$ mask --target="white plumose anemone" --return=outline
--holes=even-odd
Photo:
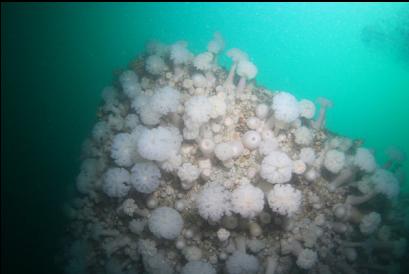
[[[371,178],[373,183],[375,184],[375,190],[376,192],[384,194],[387,198],[391,199],[396,197],[399,193],[399,182],[395,176],[394,175],[394,174],[387,170],[383,169],[377,169]]]
[[[101,96],[105,102],[106,103],[118,102],[117,101],[118,95],[118,91],[115,87],[111,86],[108,86],[104,88],[101,93]]]
[[[189,99],[185,104],[185,117],[193,123],[199,125],[200,125],[209,121],[212,111],[212,105],[208,97],[204,96],[194,96]]]
[[[67,273],[85,273],[87,269],[112,274],[129,274],[139,270],[128,266],[129,262],[137,263],[145,273],[162,274],[213,274],[220,272],[231,274],[330,272],[359,272],[368,254],[361,255],[358,251],[370,247],[376,265],[386,255],[391,265],[396,265],[405,250],[404,221],[396,210],[404,204],[405,194],[398,198],[405,155],[400,151],[390,151],[390,160],[378,168],[372,151],[359,146],[359,142],[324,129],[327,109],[332,103],[322,97],[319,101],[321,107],[308,100],[298,101],[295,96],[285,92],[272,92],[254,82],[245,88],[245,82],[255,77],[258,70],[241,50],[233,49],[227,53],[233,60],[228,76],[217,60],[224,43],[219,34],[215,34],[205,53],[194,56],[187,48],[187,42],[178,42],[172,46],[154,43],[115,78],[113,87],[104,88],[93,134],[84,142],[81,170],[76,183],[80,196],[65,204],[64,211],[71,220],[67,232],[67,240],[75,242],[79,239],[87,246],[63,253]],[[374,212],[382,209],[366,202],[380,195],[391,200],[380,214]],[[269,232],[274,227],[281,238],[280,242]],[[383,226],[382,218],[398,217]],[[365,239],[361,242],[348,242],[359,235]],[[87,260],[87,254],[93,254],[92,260]],[[325,245],[329,242],[333,243],[328,250]]]
[[[231,211],[231,193],[222,185],[213,182],[205,184],[202,189],[198,195],[196,199],[196,204],[198,208],[199,214],[203,219],[214,221],[218,221],[225,215],[229,215]]]
[[[209,52],[203,52],[205,53],[198,54],[193,60],[193,65],[199,70],[209,70],[212,66],[213,55]]]
[[[136,127],[140,125],[139,119],[137,115],[133,113],[129,113],[125,118],[124,123],[124,129],[130,131],[134,130]]]
[[[110,168],[104,173],[103,179],[102,190],[110,197],[116,198],[125,197],[128,193],[131,187],[129,183],[130,181],[130,174],[126,169],[122,168]]]
[[[216,274],[216,271],[213,266],[209,263],[201,261],[189,261],[181,270],[181,274]]]
[[[314,149],[313,149],[310,147],[304,147],[306,148],[302,148],[299,155],[300,159],[301,160],[307,164],[312,164],[315,160],[316,158]]]
[[[334,150],[329,150],[326,154],[324,160],[324,167],[329,171],[333,173],[338,173],[344,168],[345,164],[345,154],[338,150],[336,150],[332,149]]]
[[[250,80],[254,78],[257,74],[258,71],[256,66],[251,62],[247,60],[241,60],[238,64],[237,69],[237,73],[240,77],[244,77],[245,79]]]
[[[364,148],[358,148],[355,155],[353,160],[354,164],[355,165],[363,171],[370,173],[374,172],[376,168],[376,163],[375,158],[371,152],[368,149]]]
[[[261,165],[260,173],[261,177],[267,181],[272,184],[278,184],[285,183],[291,180],[292,176],[292,160],[288,156],[288,155],[282,152],[278,151],[273,151],[263,159]]]
[[[85,159],[81,165],[81,170],[76,180],[76,187],[79,192],[83,194],[89,194],[93,189],[95,185],[95,182],[100,173],[102,172],[105,166],[104,162],[102,160],[98,160],[93,158],[87,158],[89,159]]]
[[[160,121],[161,117],[177,111],[180,105],[180,92],[174,88],[166,86],[156,89],[152,96],[141,95],[135,98],[132,102],[132,107],[139,113],[141,121],[146,125],[150,126],[157,125]]]
[[[170,58],[176,66],[177,65],[186,64],[191,61],[192,57],[193,59],[193,55],[187,48],[187,42],[183,41],[179,41],[174,44],[170,47]]]
[[[136,97],[132,99],[131,104],[131,106],[137,113],[141,114],[140,113],[142,109],[145,105],[149,104],[150,98],[150,96],[143,94],[141,94]]]
[[[306,248],[307,249],[303,249],[298,255],[296,263],[300,268],[305,269],[311,269],[316,263],[318,259],[318,256],[316,252],[310,249]]]
[[[264,194],[262,190],[250,184],[246,184],[241,186],[240,186],[233,191],[231,199],[233,211],[237,213],[246,218],[253,218],[263,210],[264,204]]]
[[[246,83],[246,80],[250,80],[254,78],[257,74],[258,71],[256,66],[251,62],[247,60],[240,60],[237,66],[237,74],[241,77],[237,87],[237,93],[239,93],[243,91],[245,87]]]
[[[139,82],[139,79],[135,72],[131,70],[127,70],[122,73],[119,78],[119,81],[122,87],[123,92],[131,99],[135,98],[139,93],[141,89]]]
[[[159,113],[161,115],[167,115],[167,114],[172,112],[176,112],[178,108],[180,105],[180,92],[174,88],[173,88],[169,86],[165,86],[156,90],[154,94],[151,98],[149,103],[149,107],[155,112]]]
[[[213,119],[221,116],[225,116],[227,108],[225,100],[225,97],[219,94],[218,95],[212,96],[209,99],[210,102],[212,106],[212,110],[210,115]]]
[[[312,131],[308,128],[304,126],[300,126],[302,127],[297,128],[294,134],[295,136],[295,142],[300,145],[305,145],[307,146],[311,144],[313,140],[313,136]]]
[[[256,116],[260,119],[265,119],[268,115],[269,111],[269,107],[265,104],[259,104],[258,106],[257,104],[256,111]]]
[[[273,189],[269,192],[267,197],[268,203],[273,212],[275,212],[281,215],[291,216],[299,210],[302,200],[302,196],[301,191],[294,188],[288,184],[278,184],[274,185]]]
[[[178,129],[174,127],[164,127],[160,126],[152,129],[146,129],[142,132],[137,145],[139,154],[144,158],[148,160],[163,161],[168,159],[179,151],[183,138],[180,134]]]
[[[387,170],[383,169],[377,169],[374,173],[369,179],[372,183],[366,184],[363,179],[358,185],[364,192],[368,192],[361,196],[349,195],[346,200],[347,203],[354,205],[358,205],[366,202],[378,194],[381,194],[385,196],[389,199],[393,199],[398,196],[400,187],[399,182],[393,173]]]
[[[299,116],[299,106],[297,101],[295,97],[289,93],[285,92],[278,92],[273,98],[272,108],[274,112],[274,117],[279,121],[286,123],[290,123],[296,120]]]
[[[150,106],[149,102],[146,102],[146,104],[140,107],[139,113],[140,117],[141,120],[143,124],[149,126],[153,126],[159,124],[161,116],[161,114],[160,113],[153,110]]]
[[[104,141],[105,140],[110,136],[112,132],[107,123],[108,122],[102,121],[98,121],[94,126],[92,130],[92,136],[95,141],[100,142]]]
[[[146,49],[149,54],[156,55],[163,57],[169,54],[169,46],[157,41],[153,40],[151,41],[149,41],[146,46]]]
[[[225,43],[223,38],[219,32],[215,32],[214,35],[213,40],[210,41],[207,46],[208,51],[214,54],[218,54],[224,47]]]
[[[198,179],[200,175],[200,170],[197,166],[193,165],[190,163],[184,163],[178,170],[177,174],[181,181],[191,183]]]
[[[151,193],[157,189],[160,183],[161,174],[159,168],[153,163],[147,162],[145,163],[138,163],[134,165],[131,171],[131,176],[130,181],[132,185],[138,192],[145,193]]]
[[[140,133],[138,130],[131,134],[129,133],[120,133],[115,136],[113,140],[111,151],[111,156],[115,162],[119,166],[128,167],[135,163],[140,157],[137,150],[137,141],[139,137]]]
[[[261,142],[259,146],[259,151],[261,155],[267,155],[276,150],[279,146],[278,142],[276,138],[272,137],[273,138],[266,138],[263,140]]]
[[[240,62],[238,61],[248,60],[248,54],[237,48],[233,48],[227,51],[227,56],[231,58],[235,63]]]
[[[177,238],[180,234],[183,227],[183,220],[181,216],[175,209],[168,207],[160,207],[152,211],[151,215],[148,221],[149,230],[158,238],[162,238],[170,240]]]
[[[233,62],[229,71],[229,73],[224,85],[227,87],[229,87],[233,86],[233,83],[234,77],[238,62],[248,60],[248,55],[244,52],[239,49],[235,48],[233,48],[227,51],[227,56],[231,58]]]
[[[227,259],[226,264],[226,269],[229,274],[256,274],[258,271],[260,266],[257,257],[238,251],[234,253]]]
[[[197,88],[206,88],[208,84],[208,81],[205,76],[201,73],[196,73],[192,75],[191,80],[193,82],[193,86]]]
[[[371,234],[376,231],[379,226],[381,223],[381,216],[380,214],[375,212],[371,212],[363,217],[359,226],[360,230],[364,235],[367,235]]]
[[[300,116],[308,119],[312,119],[314,117],[316,110],[315,104],[312,101],[304,99],[302,100],[300,100],[298,104],[299,106]]]
[[[83,172],[80,172],[76,179],[76,188],[80,193],[85,195],[87,194],[93,189],[95,181],[95,177]]]
[[[153,75],[159,75],[165,72],[167,68],[167,67],[164,61],[160,56],[156,55],[152,55],[148,57],[145,62],[145,67],[148,72]]]

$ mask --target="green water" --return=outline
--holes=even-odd
[[[56,273],[53,267],[53,256],[57,249],[57,240],[63,228],[60,206],[66,197],[69,186],[73,184],[79,165],[80,146],[96,120],[95,112],[99,103],[101,89],[112,81],[112,70],[122,68],[143,49],[146,41],[153,38],[169,43],[182,39],[189,41],[189,48],[196,53],[204,50],[214,31],[220,31],[225,39],[227,48],[237,47],[247,52],[258,68],[257,83],[273,90],[289,91],[299,98],[314,99],[321,95],[333,100],[334,107],[328,112],[328,129],[350,137],[364,139],[366,147],[373,148],[380,163],[386,161],[382,151],[389,145],[397,145],[409,153],[409,40],[394,34],[393,38],[370,47],[362,41],[362,30],[366,25],[380,24],[393,33],[398,25],[409,28],[409,4],[391,4],[180,4],[1,4],[1,88],[2,126],[1,158],[2,238],[2,273]],[[229,65],[227,58],[221,60],[223,65]]]

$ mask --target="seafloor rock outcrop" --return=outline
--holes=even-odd
[[[320,98],[321,110],[316,116],[316,105],[308,99],[299,100],[289,92],[268,90],[255,84],[257,69],[245,53],[235,48],[227,52],[234,62],[229,72],[218,65],[217,58],[224,46],[223,38],[217,33],[205,52],[195,55],[190,52],[185,41],[181,41],[169,46],[156,42],[149,43],[146,52],[121,73],[112,85],[102,91],[103,102],[98,113],[98,120],[83,148],[83,163],[76,183],[78,195],[64,207],[71,220],[66,234],[65,273],[151,273],[227,273],[231,274],[274,273],[366,273],[383,272],[376,265],[397,265],[406,247],[401,211],[397,210],[400,183],[393,170],[376,164],[371,151],[361,147],[361,143],[325,130],[325,115],[331,101]]]

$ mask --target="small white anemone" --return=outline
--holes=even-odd
[[[261,137],[259,133],[258,132],[254,130],[250,130],[245,133],[242,138],[242,142],[245,147],[251,150],[255,149],[259,146],[261,141]]]
[[[206,139],[202,139],[199,143],[199,147],[204,156],[208,156],[212,154],[215,148],[215,144],[213,140],[209,138],[204,138]]]

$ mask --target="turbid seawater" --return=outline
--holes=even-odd
[[[80,164],[81,144],[89,134],[96,121],[96,112],[101,100],[101,90],[112,82],[115,72],[123,68],[144,50],[147,41],[154,39],[170,44],[180,40],[188,41],[190,50],[196,54],[202,52],[215,31],[221,32],[226,42],[226,49],[236,47],[246,51],[258,69],[257,84],[275,91],[288,91],[298,98],[314,100],[321,95],[333,101],[333,107],[328,110],[326,125],[330,131],[363,141],[366,147],[374,150],[377,161],[382,164],[388,160],[384,152],[389,146],[395,146],[409,154],[409,7],[408,3],[317,3],[313,4],[267,3],[245,3],[219,4],[199,3],[115,4],[111,3],[13,4],[2,3],[1,8],[1,151],[2,273],[58,273],[55,263],[66,221],[62,213],[62,204],[70,197]],[[223,54],[219,63],[228,68],[231,61]],[[405,181],[401,186],[402,192],[407,192],[408,185]],[[403,165],[403,172],[409,174],[408,162]]]

